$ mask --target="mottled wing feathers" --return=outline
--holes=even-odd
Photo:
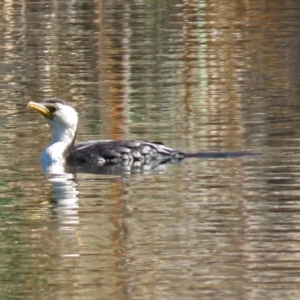
[[[173,160],[179,160],[183,159],[185,155],[183,153],[174,150],[163,145],[162,143],[133,140],[122,140],[118,141],[110,140],[106,140],[102,141],[93,141],[76,144],[69,155],[67,160],[69,164],[87,163],[91,163],[100,165],[107,164],[125,163],[126,164],[135,162],[148,163],[155,160],[164,163]]]

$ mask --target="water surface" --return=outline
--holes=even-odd
[[[300,297],[300,222],[299,185],[300,165],[299,52],[300,4],[296,1],[219,1],[77,1],[4,1],[0,7],[0,141],[0,190],[1,220],[0,255],[0,299],[295,299]],[[262,155],[237,157],[228,159],[191,159],[155,170],[133,174],[68,174],[60,177],[43,175],[37,157],[49,139],[49,130],[41,116],[25,109],[28,101],[39,101],[53,95],[72,102],[80,113],[78,140],[103,139],[140,139],[164,141],[168,146],[187,152],[212,152],[251,151]]]

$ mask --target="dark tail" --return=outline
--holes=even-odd
[[[211,158],[215,158],[219,159],[226,158],[235,158],[247,156],[261,155],[261,153],[257,153],[244,151],[239,151],[241,152],[206,152],[190,153],[186,153],[184,158],[202,158],[206,159]]]

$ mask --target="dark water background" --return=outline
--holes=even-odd
[[[0,5],[0,223],[0,299],[248,299],[300,299],[300,2],[293,0],[247,0],[92,1],[76,0],[30,1],[4,0]],[[130,138],[164,141],[167,145],[186,152],[205,151],[254,151],[263,155],[228,159],[193,159],[146,174],[102,175],[76,174],[65,181],[43,175],[37,158],[49,138],[49,131],[40,115],[26,110],[27,101],[39,101],[53,95],[72,102],[80,113],[78,140]]]

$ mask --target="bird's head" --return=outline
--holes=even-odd
[[[76,132],[78,120],[78,115],[72,104],[60,99],[56,98],[52,98],[42,101],[44,102],[39,103],[31,101],[28,103],[27,107],[36,111],[40,113],[45,117],[47,122],[53,131],[58,131],[62,132],[70,130]]]

